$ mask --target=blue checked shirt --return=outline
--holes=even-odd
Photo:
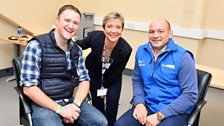
[[[24,51],[22,61],[20,79],[21,77],[20,85],[29,87],[30,86],[34,86],[40,84],[39,80],[40,76],[41,60],[42,51],[41,48],[40,43],[35,40],[33,40],[29,42]],[[88,71],[85,66],[85,62],[83,57],[82,54],[82,50],[79,46],[79,55],[78,64],[77,73],[79,77],[79,81],[89,81],[90,79],[89,74],[88,76]],[[68,49],[66,51],[67,67],[68,65],[67,69],[70,69],[71,67],[71,57],[70,52],[72,45],[73,47],[73,43],[71,40],[68,45]]]

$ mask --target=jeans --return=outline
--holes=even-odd
[[[139,122],[139,121],[134,118],[133,115],[134,108],[132,108],[125,113],[116,121],[114,126],[142,126]],[[181,114],[183,115],[178,115],[170,117],[165,119],[160,123],[159,124],[158,126],[187,126],[187,120],[189,116],[188,114]],[[153,113],[150,109],[146,109],[148,110],[148,115],[153,114]]]
[[[73,126],[78,125],[79,126],[106,126],[108,125],[107,120],[103,114],[95,108],[89,104],[88,103],[87,101],[83,101],[83,102],[80,108],[81,110],[80,116],[79,117],[75,122],[73,125]],[[44,108],[34,103],[32,103],[32,111],[33,109],[32,117],[33,125],[36,126],[64,126],[62,118],[55,112],[46,108]],[[72,100],[71,100],[67,103],[63,101],[58,103],[63,106],[72,102]],[[72,125],[68,125],[71,126],[72,126]]]
[[[114,124],[116,120],[118,109],[120,96],[121,90],[121,84],[122,78],[117,78],[117,80],[113,82],[113,83],[108,89],[106,97],[106,105],[104,99],[101,98],[97,96],[97,90],[101,88],[101,83],[95,78],[91,78],[91,85],[90,90],[91,88],[92,100],[93,106],[95,107],[105,115],[108,121],[108,126],[114,126]]]

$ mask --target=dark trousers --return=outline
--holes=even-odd
[[[122,78],[118,78],[117,81],[112,84],[108,89],[106,97],[106,103],[103,101],[105,100],[100,97],[97,97],[97,90],[101,88],[101,84],[99,79],[93,78],[91,78],[91,87],[90,87],[92,98],[92,102],[94,107],[95,107],[103,113],[106,117],[108,121],[108,125],[111,126],[113,126],[116,120],[116,118],[118,110],[119,101],[121,90],[121,84]]]
[[[116,122],[114,126],[142,126],[139,122],[139,121],[134,118],[133,115],[134,108],[132,108],[129,110],[120,117]],[[189,117],[189,115],[188,114],[185,114],[181,115],[174,116],[167,118],[160,123],[159,124],[158,126],[187,126],[187,120]],[[153,113],[150,109],[146,109],[148,110],[148,115],[153,114]]]

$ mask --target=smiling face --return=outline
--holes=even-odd
[[[171,39],[173,32],[171,30],[168,22],[164,20],[159,20],[151,22],[150,26],[149,27],[149,39],[151,43],[152,48],[155,50],[159,51],[165,47],[165,46],[168,42],[170,37]]]
[[[79,13],[78,13],[71,9],[67,9],[63,11],[56,19],[56,30],[57,34],[60,39],[65,41],[68,42],[66,41],[72,38],[75,34],[79,27],[80,20],[80,16]]]
[[[106,37],[107,41],[111,42],[116,43],[121,36],[123,29],[122,25],[122,21],[119,19],[109,19],[111,20],[107,20],[107,22],[105,24],[104,29],[104,33]]]

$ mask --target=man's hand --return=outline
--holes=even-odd
[[[137,104],[134,109],[133,116],[136,120],[138,120],[143,126],[146,122],[147,116],[147,110],[145,106],[146,105],[139,103],[141,104]]]
[[[79,116],[81,111],[78,107],[73,104],[69,104],[65,106],[64,106],[61,112],[60,111],[60,115],[65,119],[62,120],[66,123],[70,123],[73,124],[75,120],[77,120]]]
[[[155,113],[156,114],[152,114],[147,117],[146,126],[157,126],[160,122],[157,118],[157,114]]]

